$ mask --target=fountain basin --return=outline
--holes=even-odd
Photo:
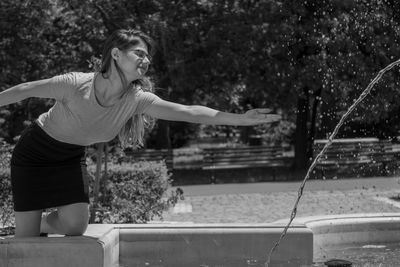
[[[0,241],[0,266],[15,267],[27,267],[74,266],[78,267],[145,266],[262,266],[270,249],[283,230],[282,226],[266,224],[123,224],[119,225],[90,225],[84,236],[76,237],[63,237],[53,236],[46,238],[23,238],[19,239],[7,238]],[[300,266],[312,263],[312,232],[303,225],[294,225],[289,231],[282,244],[273,257],[271,263],[281,266]]]
[[[362,214],[353,214],[331,215],[303,217],[295,219],[293,223],[305,226],[313,232],[313,255],[314,261],[322,260],[328,255],[332,249],[348,247],[359,247],[370,244],[395,243],[400,242],[400,213],[366,213]],[[289,220],[280,220],[273,223],[279,225],[287,222]]]
[[[18,239],[10,238],[0,239],[0,266],[14,267],[81,266],[127,267],[152,266],[207,266],[211,267],[220,266],[228,267],[245,266],[263,266],[269,251],[278,239],[288,220],[281,220],[270,224],[189,224],[182,223],[99,225],[90,225],[84,236],[76,237],[51,236],[47,238],[24,238]],[[400,213],[380,213],[378,214],[353,214],[305,217],[295,219],[287,234],[278,248],[274,253],[271,260],[271,266],[311,266],[315,260],[323,259],[325,254],[333,247],[366,244],[373,244],[395,242],[400,242]]]

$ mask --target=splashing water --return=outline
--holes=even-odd
[[[400,64],[400,59],[383,68],[378,74],[361,94],[357,100],[351,105],[347,112],[343,115],[331,134],[328,139],[328,141],[313,161],[310,167],[307,172],[305,177],[298,191],[298,196],[293,209],[291,213],[290,219],[288,223],[284,229],[279,239],[275,244],[270,251],[266,262],[265,263],[265,267],[269,266],[272,254],[279,245],[283,238],[286,234],[289,227],[296,215],[297,211],[297,207],[300,199],[303,193],[303,190],[305,186],[306,181],[308,180],[311,173],[315,167],[318,161],[332,143],[334,138],[337,134],[339,129],[347,118],[355,108],[370,92],[374,86],[381,78],[386,72],[390,70],[395,66]]]

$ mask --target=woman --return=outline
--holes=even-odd
[[[69,73],[42,80],[20,84],[0,93],[0,107],[31,97],[53,98],[57,102],[48,112],[41,114],[37,120],[23,132],[13,152],[11,163],[11,176],[16,225],[15,237],[39,236],[41,232],[51,232],[68,235],[82,235],[87,228],[89,203],[84,150],[86,145],[110,141],[117,135],[124,146],[129,142],[139,145],[143,144],[143,133],[149,117],[158,119],[218,125],[254,125],[262,123],[270,123],[280,119],[280,115],[268,114],[268,109],[258,109],[250,110],[243,114],[226,113],[202,106],[188,106],[170,102],[161,99],[151,92],[152,86],[145,74],[149,68],[152,42],[148,36],[138,30],[117,30],[106,40],[103,51],[101,71],[94,73]],[[57,210],[42,218],[42,210],[55,206]]]

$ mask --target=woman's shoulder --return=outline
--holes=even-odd
[[[75,86],[80,84],[85,83],[92,80],[94,75],[94,73],[92,72],[88,73],[82,72],[65,72],[67,73],[60,74],[56,76],[53,77],[53,80],[59,83],[69,84],[71,85],[75,85]]]
[[[143,88],[139,88],[135,89],[134,93],[135,97],[154,97],[155,95],[155,93],[151,91],[142,89]]]
[[[139,89],[134,94],[135,100],[138,102],[143,102],[141,101],[148,102],[152,102],[158,98],[158,96],[153,92],[145,90]]]
[[[95,73],[93,72],[70,72],[70,73],[76,80],[79,84],[80,81],[85,82],[93,79]]]

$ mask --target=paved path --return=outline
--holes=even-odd
[[[185,197],[175,208],[165,212],[163,216],[165,221],[202,223],[260,223],[271,222],[281,219],[289,218],[296,199],[301,181],[295,182],[272,182],[248,184],[226,184],[210,185],[182,186]],[[400,194],[400,178],[383,177],[381,178],[367,178],[332,180],[312,180],[308,181],[298,207],[297,217],[304,216],[332,214],[389,212],[400,212],[400,203],[389,199]]]

